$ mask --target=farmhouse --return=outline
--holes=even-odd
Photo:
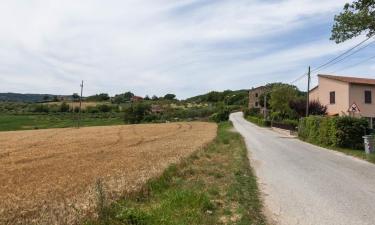
[[[330,115],[338,115],[342,116],[346,115],[358,117],[364,117],[369,120],[371,127],[375,127],[375,104],[373,98],[373,93],[375,93],[375,79],[374,79],[340,76],[326,75],[318,74],[319,84],[310,91],[309,97],[310,101],[318,101],[327,107],[327,113]]]
[[[248,107],[249,109],[254,108],[260,109],[262,112],[262,108],[260,104],[260,96],[266,91],[266,87],[264,86],[259,86],[261,87],[253,88],[249,91],[249,103]]]

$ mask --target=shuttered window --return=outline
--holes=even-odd
[[[366,91],[364,92],[365,96],[365,103],[367,104],[371,104],[372,102],[372,92],[370,91]]]
[[[335,92],[333,91],[334,92],[330,92],[330,104],[335,104]]]

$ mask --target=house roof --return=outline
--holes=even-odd
[[[369,85],[375,85],[375,79],[364,78],[352,77],[344,76],[326,75],[320,74],[317,76],[325,78],[330,79],[336,80],[348,83],[356,84]]]

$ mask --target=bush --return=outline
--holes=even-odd
[[[300,138],[307,141],[315,144],[328,146],[348,148],[357,149],[363,149],[363,136],[369,132],[368,126],[368,122],[366,119],[362,119],[349,117],[334,117],[334,118],[314,116],[309,116],[311,117],[304,118],[300,120],[298,134]]]
[[[254,116],[249,116],[247,117],[246,118],[246,119],[253,123],[257,124],[259,126],[266,127],[270,127],[271,125],[271,121],[266,120],[262,118]]]
[[[260,108],[252,108],[248,109],[248,108],[243,111],[245,112],[243,112],[245,117],[252,116],[259,116],[260,114]]]

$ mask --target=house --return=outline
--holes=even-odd
[[[336,115],[345,116],[343,115],[358,117],[366,117],[369,121],[372,129],[375,125],[375,103],[373,99],[373,93],[375,93],[375,79],[361,78],[318,74],[319,85],[311,90],[309,96],[310,101],[318,101],[327,107],[327,113],[330,115]]]
[[[260,109],[261,112],[262,110],[262,108],[260,104],[260,96],[267,91],[265,86],[259,86],[261,87],[253,88],[249,91],[249,103],[248,107],[249,109],[254,108]]]
[[[131,97],[131,102],[136,102],[141,101],[144,99],[142,97],[138,96],[135,96]]]

